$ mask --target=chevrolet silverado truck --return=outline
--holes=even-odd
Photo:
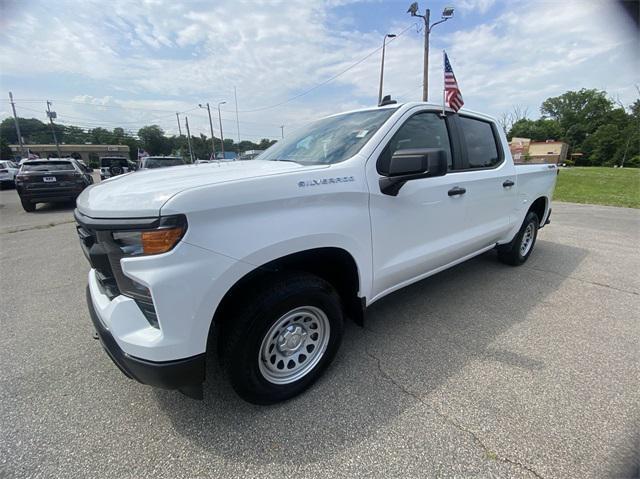
[[[290,398],[311,385],[329,365],[340,345],[345,316],[362,323],[366,308],[390,293],[494,248],[500,261],[519,266],[532,254],[539,228],[548,223],[557,172],[555,164],[514,165],[504,133],[492,117],[463,110],[457,113],[427,102],[384,106],[334,115],[304,126],[249,162],[213,162],[126,174],[87,188],[78,199],[75,214],[81,246],[90,263],[87,298],[90,315],[104,349],[124,374],[144,384],[180,391],[193,398],[202,398],[207,352],[216,350],[233,388],[244,400],[265,405]]]

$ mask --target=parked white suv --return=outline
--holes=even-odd
[[[533,250],[538,229],[549,220],[551,199],[557,172],[555,165],[513,165],[505,135],[492,117],[466,111],[441,115],[441,106],[425,103],[410,103],[349,112],[325,118],[290,134],[253,161],[187,165],[159,171],[149,170],[90,187],[78,198],[76,216],[81,243],[91,266],[87,295],[91,317],[106,351],[125,374],[145,384],[178,389],[193,397],[201,397],[207,349],[216,341],[231,383],[240,396],[251,402],[265,404],[291,398],[312,384],[332,360],[340,344],[345,315],[362,323],[365,308],[389,293],[496,247],[500,259],[514,266],[525,262]]]
[[[15,186],[15,177],[19,170],[19,166],[15,163],[11,161],[5,160],[7,161],[0,161],[0,190],[6,186]]]

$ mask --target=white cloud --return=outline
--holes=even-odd
[[[9,85],[17,96],[43,98],[55,95],[59,117],[88,125],[100,123],[137,127],[153,121],[172,132],[178,130],[173,112],[191,110],[200,102],[227,100],[223,113],[224,129],[234,133],[233,86],[237,86],[242,130],[245,135],[278,137],[280,125],[297,123],[328,113],[375,103],[378,88],[379,52],[332,82],[297,100],[272,109],[243,112],[283,102],[340,72],[380,45],[383,33],[367,27],[355,16],[342,15],[338,22],[331,12],[335,6],[348,10],[350,1],[332,0],[324,4],[305,0],[242,2],[231,1],[176,2],[169,0],[137,1],[115,0],[107,5],[96,0],[82,2],[62,1],[54,5],[43,0],[13,5],[11,15],[4,17],[0,34],[0,65],[4,76],[42,78],[41,85],[20,94],[20,83]],[[614,3],[602,1],[534,2],[514,1],[503,4],[490,0],[462,0],[454,3],[462,15],[434,31],[430,61],[431,98],[439,102],[442,83],[441,48],[446,47],[469,107],[497,114],[515,104],[526,105],[534,113],[544,98],[582,87],[604,88],[628,103],[632,100],[634,82],[638,82],[638,59],[632,48],[634,37],[627,37],[612,14]],[[404,100],[417,100],[421,98],[422,36],[412,28],[387,46],[385,92]],[[209,132],[207,113],[197,108],[189,113],[192,132]],[[386,31],[401,32],[409,23],[401,8],[397,20],[390,20]],[[486,14],[490,10],[499,16],[490,20],[471,13]]]

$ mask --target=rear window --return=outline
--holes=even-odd
[[[147,158],[143,160],[142,167],[145,168],[156,168],[172,166],[176,166],[185,164],[181,158]]]
[[[105,167],[108,168],[116,166],[119,167],[127,167],[128,163],[126,158],[102,158],[100,161],[101,167]]]
[[[44,161],[40,162],[30,162],[22,164],[22,171],[73,171],[75,168],[71,162],[63,161]]]
[[[466,117],[460,117],[460,121],[463,133],[463,138],[466,144],[469,168],[486,168],[495,166],[501,161],[493,129],[491,124],[487,122]]]

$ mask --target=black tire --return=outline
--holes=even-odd
[[[535,212],[530,211],[526,216],[524,221],[520,229],[513,240],[507,244],[498,246],[498,256],[501,261],[512,266],[518,266],[526,262],[534,249],[539,227],[539,219]],[[532,234],[530,246],[523,252],[522,247],[528,227],[532,228],[531,234]]]
[[[239,396],[249,402],[256,404],[271,404],[286,400],[299,394],[314,383],[333,359],[339,347],[343,333],[343,315],[339,296],[331,285],[319,277],[306,273],[288,273],[273,277],[268,277],[256,287],[250,288],[245,294],[258,291],[255,297],[247,301],[243,301],[231,312],[223,329],[224,334],[221,340],[223,364],[232,386]],[[324,353],[317,353],[312,361],[319,361],[300,378],[287,384],[276,384],[261,372],[266,368],[267,361],[260,362],[263,341],[268,342],[267,333],[289,313],[303,307],[312,308],[323,312],[328,323],[328,340]],[[310,335],[301,341],[302,347],[309,348],[306,342],[312,338],[312,330],[308,329]],[[301,349],[293,355],[299,359],[305,351]],[[303,358],[296,367],[304,368]],[[276,333],[271,342],[282,335]],[[301,320],[298,324],[308,325]],[[272,360],[273,368],[277,364]]]
[[[26,200],[22,199],[21,198],[21,202],[23,209],[27,212],[34,212],[36,208],[36,204]]]

